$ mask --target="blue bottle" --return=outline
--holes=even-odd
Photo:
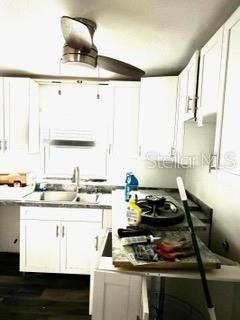
[[[127,172],[126,176],[125,185],[125,201],[129,201],[130,197],[130,192],[134,190],[138,190],[138,186],[139,184],[138,180],[134,175],[132,172]]]

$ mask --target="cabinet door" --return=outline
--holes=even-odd
[[[187,85],[186,98],[186,103],[184,106],[184,119],[186,120],[193,119],[195,115],[196,94],[197,87],[198,67],[199,55],[199,51],[196,51],[194,54],[186,67],[184,72],[186,72],[187,76]]]
[[[93,310],[92,315],[92,320],[136,320],[140,313],[141,293],[142,277],[140,276],[123,274],[111,272],[107,272],[95,271],[94,276]]]
[[[240,107],[239,100],[240,102],[240,91],[238,85],[240,81],[240,41],[239,43],[240,35],[240,7],[229,19],[224,26],[223,55],[223,69],[220,76],[225,80],[224,87],[223,116],[220,155],[220,167],[227,171],[240,175],[240,142],[239,135],[240,131],[239,127]]]
[[[18,151],[35,153],[39,151],[39,121],[38,98],[38,86],[34,81],[28,78],[3,78],[4,112],[4,145],[3,144],[4,151],[10,151],[14,152]]]
[[[198,88],[197,118],[199,118],[210,115],[217,112],[219,89],[220,72],[222,52],[223,32],[223,27],[218,30],[218,31],[207,43],[202,49],[200,55],[199,83]]]
[[[139,143],[141,152],[141,156],[150,160],[167,160],[171,157],[174,137],[176,107],[177,87],[177,77],[154,77],[152,78],[143,78],[141,81],[140,108],[139,133]]]
[[[111,148],[112,146],[111,155],[122,158],[136,157],[138,154],[138,125],[139,105],[139,101],[140,87],[138,82],[129,82],[123,83],[115,82],[111,82],[111,86],[113,91],[113,125],[112,129],[113,135]]]
[[[176,121],[174,143],[174,154],[175,158],[178,157],[182,157],[183,155],[184,133],[184,125],[185,107],[187,103],[187,92],[188,74],[186,69],[184,69],[181,73],[178,78],[178,89],[177,104]]]
[[[149,310],[148,297],[147,286],[147,282],[146,277],[143,277],[142,282],[142,290],[141,297],[140,314],[140,320],[149,320]]]
[[[9,113],[5,120],[10,120],[6,124],[5,131],[7,143],[6,150],[15,151],[28,151],[28,128],[29,106],[29,79],[25,78],[4,78],[4,92],[6,96],[5,101],[6,109],[5,113]]]
[[[90,274],[91,264],[96,252],[98,244],[97,242],[98,240],[97,236],[99,231],[101,228],[101,223],[94,222],[72,221],[63,221],[61,228],[61,273],[84,274]]]
[[[37,153],[39,152],[40,144],[40,124],[39,103],[39,86],[35,81],[31,80],[30,79],[29,88],[29,112],[28,125],[28,152],[31,153]]]
[[[20,220],[20,271],[37,272],[59,272],[60,270],[59,266],[60,256],[60,223],[56,221],[27,220]]]
[[[4,78],[0,77],[0,154],[3,150],[4,146],[4,105],[3,88],[3,79]]]

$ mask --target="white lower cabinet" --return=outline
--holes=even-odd
[[[97,234],[102,225],[98,222],[92,223],[93,222],[73,221],[66,221],[61,224],[62,230],[61,253],[60,273],[67,273],[90,274],[90,270],[93,257],[97,248]]]
[[[60,245],[59,236],[56,234],[59,232],[60,226],[57,221],[28,220],[27,220],[20,220],[20,271],[41,272],[60,272],[60,265],[59,261],[60,255]]]
[[[20,214],[20,271],[25,272],[45,272],[60,273],[83,274],[90,274],[92,260],[97,249],[97,235],[102,226],[102,209],[87,209],[57,208],[21,207]]]
[[[89,305],[89,312],[92,316],[92,320],[148,320],[149,318],[148,298],[147,287],[147,277],[143,274],[138,274],[119,272],[112,264],[112,233],[105,230],[105,234],[100,237],[102,239],[97,258],[96,257],[94,271],[91,275],[91,283]]]
[[[148,320],[148,308],[147,295],[146,291],[147,289],[145,281],[146,281],[145,277],[135,275],[113,272],[95,271],[94,276],[93,310],[92,315],[92,320],[138,320]],[[142,289],[144,290],[142,295]]]

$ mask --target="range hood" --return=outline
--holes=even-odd
[[[43,140],[48,144],[52,146],[67,147],[81,147],[85,148],[90,147],[94,147],[95,145],[95,141],[93,132],[91,130],[61,129],[50,129],[49,132],[48,137]]]

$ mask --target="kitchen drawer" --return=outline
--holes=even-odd
[[[80,208],[59,208],[53,207],[55,208],[49,207],[29,207],[23,206],[25,207],[20,207],[20,219],[37,220],[53,220],[70,221],[72,220],[77,221],[98,222],[102,222],[102,209]]]

